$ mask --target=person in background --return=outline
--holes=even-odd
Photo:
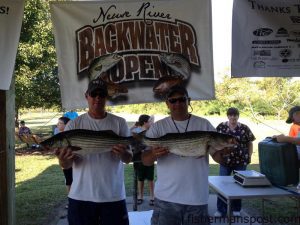
[[[300,137],[300,106],[293,106],[289,111],[289,115],[286,121],[286,123],[291,124],[292,122],[291,128],[290,126],[289,136],[294,138],[296,137]],[[299,161],[300,159],[300,145],[296,144],[298,156]],[[281,138],[278,139],[281,140]],[[293,139],[288,139],[291,140]]]
[[[153,214],[151,220],[151,225],[196,225],[200,224],[204,225],[209,224],[208,211],[208,206],[209,188],[208,184],[209,164],[208,155],[199,158],[191,157],[183,157],[173,154],[169,154],[167,147],[157,146],[151,146],[142,153],[142,160],[144,164],[150,166],[157,160],[157,180],[155,184],[154,193],[155,197]],[[187,91],[185,87],[176,85],[170,88],[166,95],[166,104],[170,112],[170,116],[156,122],[152,125],[146,133],[146,136],[150,138],[157,138],[163,136],[168,133],[184,133],[190,131],[215,131],[213,125],[206,119],[193,115],[188,112],[188,108],[190,104],[190,99]],[[219,157],[221,151],[215,151],[211,147],[210,151],[214,159]]]
[[[71,110],[69,111],[65,113],[64,113],[63,117],[66,117],[70,119],[71,120],[73,120],[78,117],[78,113],[73,110]]]
[[[283,142],[290,143],[296,145],[297,152],[298,156],[298,164],[300,168],[300,106],[293,106],[289,111],[289,115],[286,121],[287,124],[293,123],[290,128],[289,135],[290,136],[280,135],[274,135],[273,138],[276,139],[277,142]],[[297,189],[300,190],[300,181],[297,186]]]
[[[60,166],[65,169],[73,167],[73,180],[69,194],[68,221],[70,225],[128,225],[129,223],[126,202],[124,179],[124,167],[123,163],[129,163],[132,158],[132,154],[125,145],[121,144],[115,143],[110,151],[102,153],[93,153],[78,157],[72,150],[73,146],[69,146],[64,148],[57,148],[55,152],[58,158]],[[111,130],[116,134],[120,136],[131,136],[125,119],[106,112],[106,104],[108,93],[106,84],[101,79],[96,79],[89,82],[85,97],[88,103],[88,112],[81,115],[75,119],[69,121],[65,128],[65,131],[76,129],[85,129],[97,131],[106,130]]]
[[[26,135],[27,136],[32,134],[31,130],[25,125],[25,121],[23,120],[21,121],[20,122],[20,127],[18,132],[19,136],[24,135]]]
[[[20,122],[20,127],[18,133],[19,138],[27,144],[27,147],[30,147],[30,144],[28,143],[31,143],[31,147],[32,149],[39,148],[39,145],[40,139],[37,135],[33,135],[30,129],[30,128],[25,125],[25,121],[23,120],[21,121]]]
[[[220,164],[219,171],[219,176],[229,176],[235,170],[246,170],[247,166],[251,161],[251,157],[253,152],[253,142],[255,138],[252,132],[248,126],[239,122],[238,123],[239,115],[239,109],[232,107],[227,110],[227,115],[228,121],[220,123],[216,128],[218,132],[232,135],[236,138],[237,144],[230,152],[224,159],[222,164]],[[226,216],[227,210],[227,205],[219,197],[217,200],[217,212],[215,213],[215,217],[222,217]],[[241,204],[241,200],[237,199],[238,200],[232,200],[232,211],[233,216],[240,216]]]
[[[72,172],[72,167],[71,167],[67,169],[63,169],[63,171],[65,179],[65,183],[67,191],[67,193],[69,193],[73,179]],[[58,119],[57,128],[57,133],[53,133],[56,134],[64,131],[66,124],[71,120],[67,117],[61,117]],[[66,205],[66,208],[68,208],[68,205]]]
[[[66,125],[70,120],[68,117],[63,117],[65,116],[61,117],[58,119],[58,121],[56,127],[57,129],[54,130],[54,135],[64,131],[64,129]]]
[[[138,181],[138,193],[137,204],[141,204],[143,203],[144,185],[144,179],[148,180],[149,189],[150,195],[150,200],[149,205],[152,206],[154,205],[154,164],[150,166],[146,166],[141,162],[134,162],[134,167],[137,173]],[[148,130],[153,123],[154,122],[154,118],[144,114],[145,115],[140,115],[140,116],[134,127],[130,128],[133,135],[138,134],[147,130]],[[145,146],[143,145],[138,145],[137,147],[140,151],[144,150]]]

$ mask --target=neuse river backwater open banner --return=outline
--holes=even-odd
[[[166,90],[171,86],[177,84],[186,85],[192,100],[214,99],[214,81],[212,47],[211,6],[210,0],[187,0],[151,1],[125,0],[123,1],[94,1],[50,2],[51,18],[53,23],[61,89],[63,108],[67,109],[87,107],[84,95],[89,81],[95,79],[100,79],[107,83],[110,97],[108,104],[113,105],[154,102],[162,101]]]
[[[235,0],[233,5],[232,28],[232,56],[231,73],[232,77],[281,77],[300,76],[300,1],[296,0]]]

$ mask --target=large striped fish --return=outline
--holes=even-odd
[[[122,58],[120,55],[116,54],[108,54],[110,55],[105,55],[95,58],[90,64],[88,70],[89,76],[91,81],[92,80],[97,79],[98,77],[102,78],[102,73],[106,76],[105,72],[107,71],[119,63]]]
[[[155,146],[157,145],[167,147],[171,153],[182,156],[188,156],[199,157],[207,154],[210,146],[212,146],[216,151],[221,150],[227,147],[231,147],[235,146],[234,138],[233,136],[216,132],[206,131],[190,131],[192,132],[180,133],[170,133],[158,138],[150,138],[143,136],[141,141],[148,146]],[[75,146],[79,147],[82,149],[75,152],[82,155],[85,155],[91,153],[101,153],[110,151],[113,145],[118,144],[131,145],[133,142],[133,137],[123,137],[119,136],[110,130],[102,131],[96,131],[81,129],[76,129],[59,133],[41,142],[40,145],[52,148],[60,147]],[[136,141],[140,141],[141,136],[135,136]],[[213,154],[215,152],[209,152]]]
[[[213,155],[217,151],[223,150],[224,148],[233,147],[236,145],[235,138],[231,135],[210,131],[189,131],[191,132],[179,133],[169,133],[161,137],[157,138],[150,138],[144,137],[143,140],[144,144],[148,146],[158,146],[167,147],[171,153],[182,156],[186,156],[199,157],[203,156],[209,153]]]
[[[132,137],[123,137],[119,136],[110,130],[100,131],[96,131],[81,129],[75,129],[73,130],[65,131],[57,134],[41,142],[40,145],[52,148],[72,146],[76,146],[81,148],[80,150],[76,150],[77,154],[84,155],[92,153],[101,153],[111,151],[112,147],[117,144],[121,144],[128,145],[132,142]]]

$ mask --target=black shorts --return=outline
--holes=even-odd
[[[72,167],[68,169],[63,169],[63,171],[65,178],[65,185],[71,186],[69,185],[71,185],[73,180],[72,171]]]
[[[107,225],[129,225],[129,221],[128,216],[126,205],[126,201],[124,200],[113,202],[95,203],[97,202],[82,201],[76,200],[69,198],[68,219],[69,225],[100,225],[98,224]],[[101,220],[101,223],[98,221]]]
[[[146,166],[141,163],[137,166],[137,176],[139,181],[150,180],[148,181],[153,181],[154,179],[154,165],[150,166]]]

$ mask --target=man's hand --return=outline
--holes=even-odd
[[[226,157],[225,159],[225,157],[229,156],[232,150],[232,148],[225,148],[221,150],[215,152],[211,155],[214,160],[215,161],[220,164],[224,164],[225,162]]]
[[[142,161],[144,165],[149,166],[153,165],[156,160],[161,157],[166,156],[169,152],[168,148],[159,146],[153,146],[155,147],[150,147],[152,148],[148,150],[143,152],[142,155]]]
[[[291,138],[288,136],[286,136],[282,134],[280,135],[275,135],[271,138],[274,139],[278,142],[291,142]]]
[[[132,159],[132,153],[127,150],[127,146],[122,144],[118,144],[113,146],[111,152],[112,150],[112,153],[119,157],[120,157],[120,158],[123,162],[128,164]]]
[[[59,163],[63,169],[67,169],[71,167],[74,160],[75,160],[79,157],[78,155],[73,153],[74,150],[78,150],[81,148],[74,146],[69,146],[67,147],[54,149],[54,152],[58,159],[59,159]]]
[[[153,147],[151,151],[154,158],[157,159],[164,156],[168,154],[169,152],[168,148],[159,146],[154,146],[156,147]]]

